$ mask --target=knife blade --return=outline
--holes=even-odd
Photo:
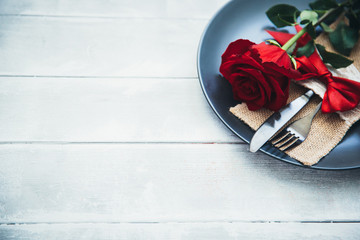
[[[250,151],[255,152],[258,150],[272,137],[294,116],[308,103],[310,99],[314,94],[313,90],[309,90],[304,94],[297,98],[282,108],[277,112],[273,113],[259,128],[255,133],[252,138],[250,142]]]

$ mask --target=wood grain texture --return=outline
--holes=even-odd
[[[1,17],[0,37],[0,75],[25,76],[90,76],[151,77],[197,77],[196,65],[197,49],[201,35],[207,23],[207,20],[175,19],[120,19],[86,18],[26,17]]]
[[[105,239],[110,240],[135,239],[160,240],[218,240],[252,239],[263,240],[282,240],[297,239],[308,240],[312,239],[321,240],[336,240],[340,239],[353,240],[357,240],[360,233],[360,227],[358,223],[344,224],[308,223],[307,224],[293,223],[274,223],[270,224],[266,223],[174,223],[128,224],[124,223],[122,224],[47,224],[30,225],[0,226],[0,236],[2,240],[15,240],[19,239],[24,240],[42,239],[53,240],[55,239],[68,240],[76,239],[81,240]]]
[[[0,78],[0,142],[58,141],[69,142],[242,142],[239,138],[235,137],[222,123],[213,112],[204,97],[198,79],[123,78],[119,79],[107,78],[6,78]]]
[[[11,1],[13,0],[2,0],[0,3],[0,14],[42,15],[65,16],[117,17],[137,17],[160,18],[209,18],[222,6],[229,1],[227,0],[199,0],[195,1],[187,0],[154,0],[150,1],[136,0],[123,0],[119,1],[109,0],[105,1],[101,0],[91,0],[93,1],[81,0],[74,1],[68,0],[49,0],[45,1],[23,0]]]
[[[197,50],[201,35],[210,18],[227,0],[156,0],[152,1],[134,0],[46,0],[1,0],[0,6],[0,240],[56,239],[225,239],[357,239],[360,235],[360,170],[342,171],[318,171],[289,165],[261,153],[249,153],[248,146],[228,130],[216,116],[206,102],[197,79],[196,64]]]
[[[249,154],[247,146],[242,144],[60,144],[1,144],[0,149],[0,159],[7,159],[0,162],[0,185],[1,189],[0,222],[4,223],[113,222],[140,222],[241,221],[360,221],[360,178],[359,170],[347,171],[320,171],[302,168],[287,164],[261,154]]]

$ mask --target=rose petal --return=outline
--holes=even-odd
[[[286,33],[284,32],[274,31],[266,30],[266,32],[270,34],[280,45],[283,45],[295,35],[293,34]]]
[[[229,45],[225,51],[222,56],[222,62],[224,62],[230,60],[231,60],[231,58],[237,57],[247,52],[250,46],[256,44],[248,40],[243,39],[239,39],[229,44]]]
[[[285,50],[284,50],[277,46],[273,45],[269,45],[263,42],[261,43],[256,45],[252,45],[250,48],[250,52],[253,53],[255,59],[259,57],[259,62],[264,63],[268,62],[273,63],[279,66],[283,67],[287,69],[291,69],[293,68],[290,57],[288,55]]]
[[[232,86],[233,94],[235,99],[245,102],[250,110],[255,110],[266,107],[272,110],[277,110],[286,104],[289,91],[290,78],[298,77],[300,73],[293,68],[290,58],[286,52],[280,48],[276,46],[263,43],[259,44],[255,44],[246,40],[239,40],[230,44],[222,57],[222,63],[219,70]]]
[[[277,111],[283,106],[285,105],[289,95],[289,90],[290,82],[285,79],[271,79],[271,81],[269,76],[269,82],[271,82],[273,91],[272,90],[271,100],[270,100],[268,105],[267,106],[270,110]]]

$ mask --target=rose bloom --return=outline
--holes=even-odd
[[[229,44],[222,56],[222,62],[220,67],[220,71],[224,78],[228,80],[232,86],[234,99],[239,100],[246,103],[249,110],[257,110],[263,107],[276,111],[286,104],[288,98],[289,92],[290,79],[298,77],[300,73],[293,68],[291,60],[287,53],[279,47],[274,45],[269,45],[264,42],[256,44],[248,40],[240,39]]]

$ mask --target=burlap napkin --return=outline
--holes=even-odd
[[[359,106],[353,110],[341,113],[324,114],[320,111],[315,117],[312,124],[310,132],[306,140],[298,146],[284,152],[291,157],[306,165],[314,165],[331,151],[342,139],[351,126],[353,124],[360,119],[360,108]],[[315,109],[323,96],[326,89],[325,85],[318,81],[313,79],[302,82],[305,87],[292,83],[290,90],[289,102],[306,92],[307,88],[313,89],[318,96],[312,98],[311,101],[290,121],[292,122],[306,115]],[[261,109],[257,111],[250,111],[244,102],[233,107],[229,111],[250,126],[253,130],[257,130],[261,125],[273,112],[266,109]],[[349,57],[355,61],[351,66],[337,70],[328,68],[334,75],[344,77],[353,80],[360,81],[360,72],[356,69],[360,67],[360,43],[358,43],[353,50]],[[317,37],[317,42],[325,46],[327,50],[333,50],[325,34]]]

